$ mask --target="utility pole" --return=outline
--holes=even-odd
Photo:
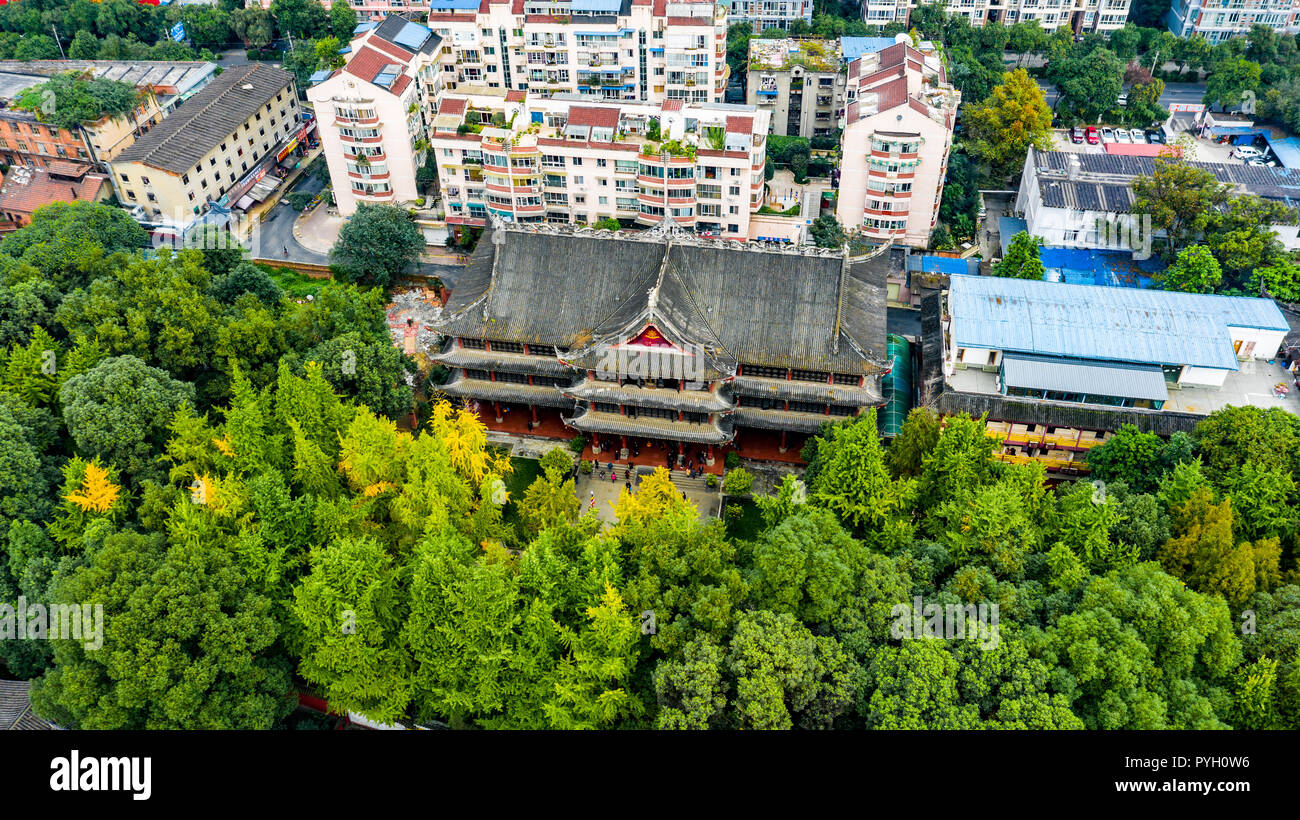
[[[51,27],[55,40],[58,45],[62,59],[67,59],[66,54],[61,43],[55,24],[51,23]]]

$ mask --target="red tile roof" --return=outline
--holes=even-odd
[[[373,80],[385,66],[394,63],[393,58],[371,47],[369,43],[359,50],[347,63],[344,70],[369,82]]]
[[[467,107],[467,101],[462,98],[446,98],[441,101],[438,113],[440,114],[464,115]]]
[[[406,74],[400,74],[393,83],[390,89],[392,94],[400,96],[405,89],[412,81],[410,76]]]
[[[666,112],[679,111],[683,109],[683,101],[679,99],[666,99],[662,104],[662,110]]]
[[[407,50],[378,36],[373,36],[367,41],[366,45],[377,49],[391,57],[390,62],[395,61],[403,65],[408,65],[412,54]]]
[[[753,117],[735,116],[728,116],[726,119],[726,133],[749,134],[753,133]]]
[[[616,128],[619,121],[619,109],[615,107],[603,107],[573,106],[570,108],[568,123],[572,125],[612,128]]]
[[[49,171],[55,175],[73,177],[78,179],[86,175],[90,170],[90,166],[86,164],[74,162],[66,160],[51,160],[48,165]]]
[[[508,90],[504,99],[508,102],[523,102],[526,96],[524,91],[515,89],[516,90]]]
[[[77,181],[52,177],[46,168],[16,168],[11,170],[0,187],[0,211],[29,215],[42,206],[56,202],[93,201],[108,193],[109,178],[103,174],[87,174]]]
[[[881,85],[871,90],[879,94],[878,112],[882,112],[906,103],[908,99],[908,89],[906,77],[900,77],[895,80]]]

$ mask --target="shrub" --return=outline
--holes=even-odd
[[[719,483],[716,475],[712,474],[708,474],[706,478],[706,485],[711,489],[716,489]]]
[[[580,464],[580,472],[585,475],[593,473],[593,462],[584,460]]]
[[[576,454],[581,454],[585,449],[587,442],[586,438],[580,435],[575,437],[568,442],[568,448]],[[591,470],[585,470],[588,472]]]
[[[723,482],[723,489],[726,494],[732,496],[746,496],[752,491],[754,476],[743,468],[737,468],[727,472]]]
[[[728,452],[724,460],[724,464],[727,470],[737,469],[740,465],[741,459],[739,455],[736,451],[733,450]]]

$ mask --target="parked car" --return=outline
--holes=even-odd
[[[1100,137],[1098,128],[1094,126],[1090,126],[1085,129],[1085,138],[1088,144],[1097,145],[1100,141]]]
[[[1073,144],[1082,144],[1084,141],[1084,133],[1082,128],[1076,126],[1070,130],[1070,138]]]
[[[1148,129],[1145,133],[1147,141],[1152,144],[1165,144],[1166,142],[1165,136],[1162,130],[1158,129]]]
[[[1273,160],[1268,160],[1256,157],[1258,158],[1252,158],[1247,160],[1247,165],[1266,167],[1277,167],[1277,161]]]
[[[1232,149],[1235,156],[1243,159],[1260,158],[1264,157],[1264,152],[1257,148],[1247,145],[1242,146],[1236,146]]]
[[[1124,144],[1130,144],[1132,140],[1129,133],[1126,129],[1120,128],[1115,130],[1115,141]]]
[[[1103,127],[1101,130],[1102,143],[1111,143],[1116,141],[1116,134],[1113,128],[1107,127]]]
[[[1129,134],[1133,143],[1137,144],[1141,144],[1145,142],[1144,136],[1139,128],[1134,128],[1129,130]]]

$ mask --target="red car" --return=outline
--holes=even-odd
[[[1094,126],[1089,126],[1085,133],[1086,141],[1090,144],[1097,145],[1100,141],[1100,137],[1099,130]]]

